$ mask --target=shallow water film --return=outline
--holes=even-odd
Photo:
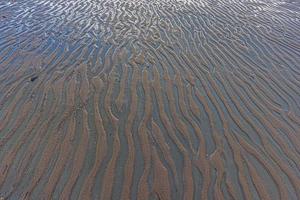
[[[155,200],[229,199],[238,200],[295,200],[300,199],[300,3],[292,0],[183,0],[0,0],[0,200],[43,199],[116,200],[122,199]]]

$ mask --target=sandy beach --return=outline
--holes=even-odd
[[[224,200],[295,200],[300,199],[300,5],[298,1],[278,0],[130,0],[1,0],[0,5],[0,200],[7,200],[94,200],[98,199],[105,200]]]

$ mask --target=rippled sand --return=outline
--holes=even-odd
[[[78,199],[82,200],[95,199],[110,200],[129,199],[152,200],[232,199],[293,200],[300,199],[300,4],[296,1],[270,0],[232,0],[228,1],[202,0],[169,1],[157,0],[4,0],[0,2],[0,198],[12,200],[27,199]]]

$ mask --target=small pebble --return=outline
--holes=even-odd
[[[33,77],[29,80],[32,82],[33,82],[39,77],[37,76]]]

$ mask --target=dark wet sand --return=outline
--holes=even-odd
[[[0,2],[0,198],[12,200],[27,199],[78,199],[82,200],[95,199],[185,200],[198,199],[292,200],[300,199],[300,8],[297,2],[245,0],[220,1],[108,0],[26,0],[4,1]]]

